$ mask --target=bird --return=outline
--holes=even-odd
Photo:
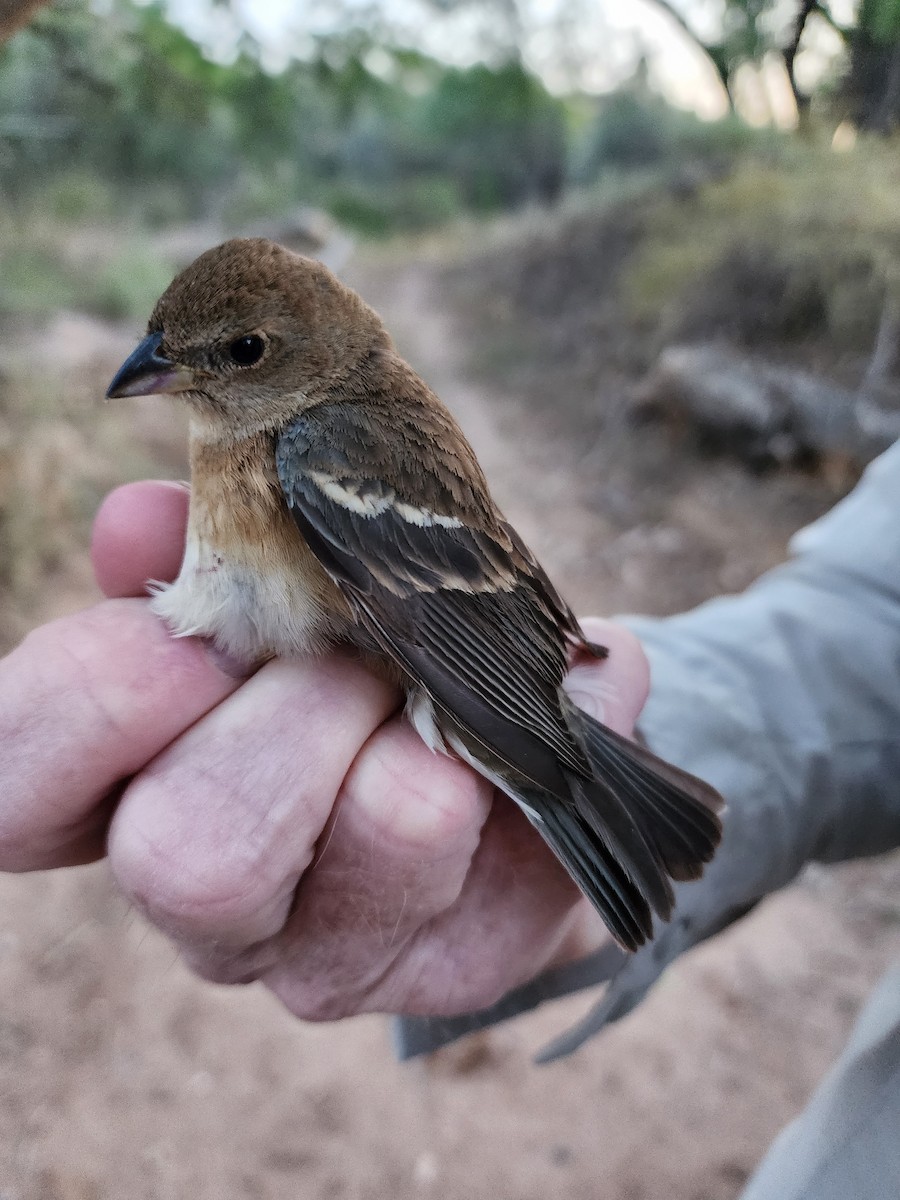
[[[244,662],[313,654],[347,643],[381,674],[404,689],[409,723],[430,748],[462,759],[514,801],[544,838],[621,947],[632,952],[653,936],[654,918],[672,918],[675,882],[698,878],[720,840],[722,799],[713,788],[603,725],[575,705],[562,686],[573,655],[606,656],[606,649],[587,640],[575,615],[494,501],[477,458],[450,411],[398,353],[378,314],[324,265],[262,238],[239,238],[207,250],[175,277],[152,311],[146,334],[106,390],[108,399],[161,393],[179,397],[189,408],[191,492],[184,557],[175,582],[151,585],[153,608],[176,636],[203,636]]]

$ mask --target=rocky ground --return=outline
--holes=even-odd
[[[593,997],[572,997],[414,1065],[395,1064],[386,1021],[375,1016],[320,1028],[296,1022],[257,986],[229,991],[193,980],[168,945],[118,898],[102,865],[59,874],[0,879],[0,1199],[14,1200],[293,1200],[304,1196],[347,1200],[555,1200],[733,1200],[777,1129],[797,1113],[840,1049],[864,996],[900,948],[900,861],[896,857],[812,873],[671,969],[641,1008],[568,1061],[533,1068],[531,1053],[585,1010]],[[580,438],[555,412],[558,396],[543,407],[470,374],[466,323],[453,316],[449,297],[459,293],[438,265],[375,262],[351,267],[352,277],[382,310],[404,351],[458,413],[475,445],[502,504],[580,611],[671,610],[741,586],[784,556],[788,535],[835,499],[826,482],[797,474],[758,478],[728,460],[703,460],[662,432],[628,429],[622,379],[599,379],[610,413]],[[180,433],[159,401],[124,416],[92,407],[131,333],[63,323],[44,350],[81,388],[74,438],[78,447],[94,445],[94,422],[121,421],[120,434],[160,471],[180,473]],[[82,544],[55,548],[49,579],[30,608],[30,621],[91,600]],[[104,460],[82,503],[139,464]]]

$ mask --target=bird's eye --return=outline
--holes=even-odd
[[[244,367],[255,365],[263,356],[265,349],[263,338],[255,334],[251,334],[239,338],[232,342],[228,348],[231,359],[237,364]]]

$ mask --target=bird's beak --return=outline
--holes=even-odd
[[[158,353],[163,334],[156,332],[145,337],[116,373],[106,393],[108,399],[140,396],[153,394],[174,393],[190,389],[195,383],[194,373],[188,368],[174,362]]]

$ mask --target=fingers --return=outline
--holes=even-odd
[[[569,961],[595,948],[576,939],[584,903],[574,883],[521,812],[507,796],[497,793],[458,898],[421,928],[367,1002],[370,1009],[426,1015],[449,1015],[485,1008],[556,961]]]
[[[650,684],[649,663],[638,639],[625,626],[600,618],[590,617],[581,620],[581,626],[589,640],[609,648],[608,658],[600,661],[582,657],[571,670],[565,682],[565,688],[574,701],[592,716],[624,735],[631,736],[636,720],[646,701]]]
[[[395,693],[348,658],[330,658],[311,663],[272,663],[162,753],[124,792],[109,833],[110,861],[126,893],[178,943],[190,963],[204,976],[225,981],[261,978],[300,1016],[319,1020],[373,1009],[452,1010],[485,1002],[532,974],[570,932],[578,893],[512,804],[501,797],[491,810],[492,787],[457,761],[432,754],[402,718],[389,719],[399,702]],[[119,489],[107,499],[96,521],[93,557],[100,583],[110,595],[142,593],[147,577],[170,577],[178,571],[188,497],[181,488],[149,483]]]
[[[457,903],[465,887],[491,805],[492,787],[460,762],[432,753],[404,720],[397,718],[375,733],[350,771],[340,795],[336,819],[318,858],[300,887],[297,906],[281,936],[281,954],[261,978],[293,1012],[308,1019],[330,1019],[358,1012],[406,1008],[410,990],[409,973],[396,970],[411,944],[430,922]],[[470,941],[485,932],[472,925],[466,933]],[[452,975],[454,956],[448,954],[442,965]]]
[[[103,592],[109,597],[129,597],[145,595],[147,581],[151,579],[167,581],[175,579],[182,557],[190,491],[180,483],[144,481],[119,487],[105,498],[95,519],[92,540],[91,555],[96,577]]]
[[[311,662],[272,662],[160,756],[127,790],[114,819],[109,840],[110,862],[124,889],[154,921],[174,938],[195,970],[211,979],[236,982],[260,977],[298,1016],[327,1020],[361,1011],[453,1012],[486,1004],[549,964],[570,959],[596,946],[602,935],[572,882],[510,801],[500,795],[493,803],[491,786],[460,763],[431,753],[396,710],[398,695],[353,660],[336,656]],[[646,667],[638,644],[626,633],[599,621],[589,633],[612,648],[608,661],[575,670],[578,697],[627,733],[646,691]]]
[[[77,615],[51,623],[37,630],[0,663],[0,870],[34,870],[86,861],[102,855],[111,792],[238,686],[238,681],[219,670],[203,645],[192,639],[173,639],[143,601],[108,601]]]
[[[126,790],[112,826],[109,846],[113,867],[127,893],[174,939],[199,973],[225,982],[262,978],[298,1016],[321,1020],[374,1009],[437,1012],[482,1006],[551,963],[575,957],[598,942],[597,924],[565,874],[512,804],[500,796],[491,809],[491,787],[459,763],[430,753],[401,718],[388,719],[399,699],[350,659],[330,658],[314,663],[273,663],[170,747]],[[98,579],[109,595],[141,594],[147,578],[172,578],[179,568],[188,497],[181,487],[148,483],[121,488],[108,498],[97,518],[93,552]],[[647,694],[647,665],[638,643],[627,631],[602,620],[585,621],[587,636],[611,648],[607,661],[577,663],[566,685],[578,703],[621,732],[629,733]]]
[[[109,856],[121,885],[154,922],[194,952],[199,966],[206,955],[210,968],[278,932],[286,921],[298,880],[309,865],[348,768],[369,736],[397,707],[399,696],[351,658],[336,655],[316,660],[275,661],[266,665],[244,686],[155,760],[126,791],[110,829]]]
[[[370,1008],[379,982],[422,926],[454,903],[462,890],[490,804],[492,787],[462,764],[431,752],[401,717],[386,720],[399,703],[397,694],[351,659],[336,657],[314,662],[272,662],[153,763],[125,793],[111,827],[108,852],[120,885],[151,918],[178,942],[192,966],[206,977],[232,982],[262,977],[298,1015],[320,1020]]]

